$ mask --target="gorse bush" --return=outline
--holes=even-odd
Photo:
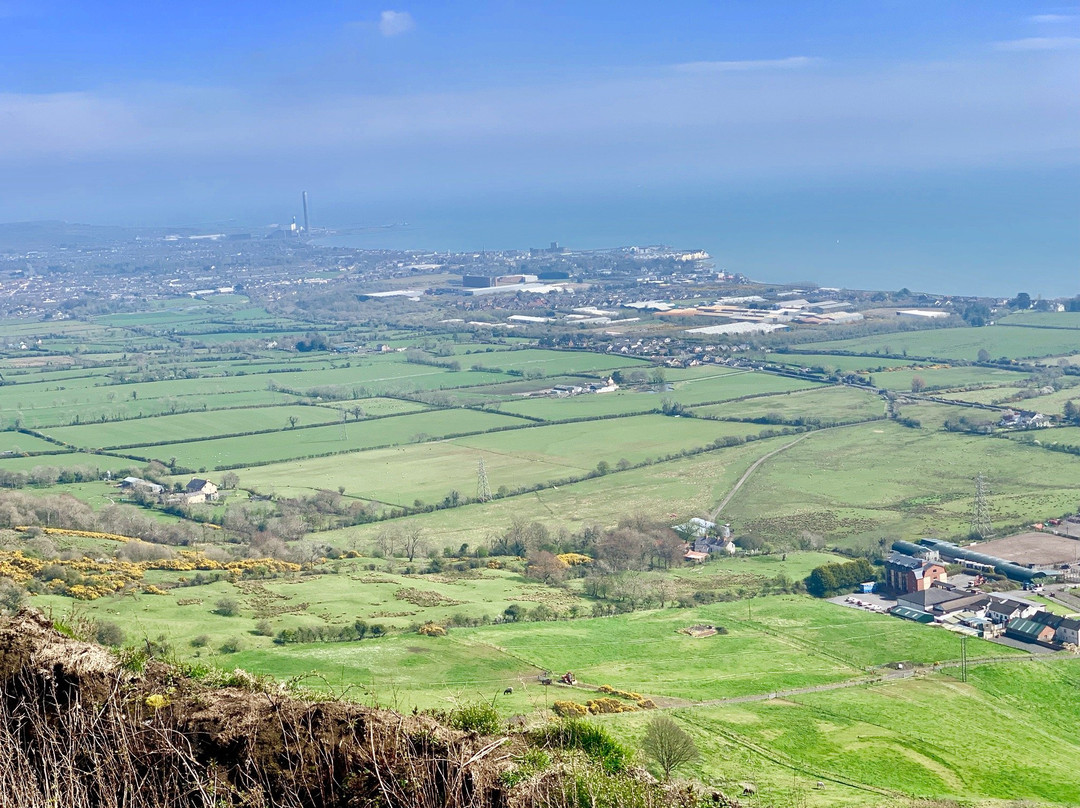
[[[613,773],[624,771],[630,764],[632,757],[631,751],[621,744],[603,727],[583,718],[566,718],[533,732],[530,737],[536,743],[566,750],[579,750],[602,766],[606,772]]]

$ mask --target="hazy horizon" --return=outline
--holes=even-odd
[[[538,4],[413,2],[402,6],[262,3],[33,3],[11,0],[0,5],[0,114],[5,122],[5,148],[0,155],[0,221],[57,220],[111,225],[202,226],[231,220],[251,228],[299,217],[299,192],[310,191],[314,223],[331,226],[374,226],[409,221],[418,247],[449,249],[521,247],[557,240],[591,246],[662,241],[711,249],[721,265],[756,276],[785,272],[824,283],[865,273],[879,286],[897,271],[959,287],[1009,295],[1015,274],[1050,294],[1075,293],[1080,285],[1080,8],[994,0],[867,4],[849,0],[832,4],[725,2]]]

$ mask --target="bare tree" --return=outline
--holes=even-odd
[[[664,771],[664,780],[669,780],[672,772],[681,766],[698,761],[701,757],[693,738],[668,716],[661,715],[653,719],[648,726],[642,744],[642,751]]]
[[[398,549],[401,545],[403,539],[400,527],[396,525],[391,525],[383,528],[376,537],[375,544],[378,550],[386,557],[390,558],[395,557]]]
[[[409,562],[412,562],[417,555],[423,553],[427,546],[427,543],[424,536],[424,529],[418,525],[414,525],[407,528],[404,532],[402,540],[403,542],[403,549]]]

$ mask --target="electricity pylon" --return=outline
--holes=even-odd
[[[477,481],[477,500],[480,502],[486,502],[491,500],[492,496],[483,458],[481,455],[478,462]]]
[[[988,489],[983,474],[979,473],[975,479],[975,496],[971,522],[971,532],[984,539],[991,538],[993,532],[987,500]]]

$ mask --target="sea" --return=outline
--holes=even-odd
[[[347,199],[334,206],[332,227],[348,228],[348,233],[318,240],[325,245],[455,252],[548,247],[552,241],[573,250],[656,244],[709,251],[716,268],[766,282],[807,283],[853,289],[909,290],[939,295],[1014,296],[1023,290],[1035,298],[1080,295],[1080,171],[1079,167],[1014,170],[944,171],[797,182],[785,181],[632,186],[612,191],[439,195],[427,200],[371,205]]]

